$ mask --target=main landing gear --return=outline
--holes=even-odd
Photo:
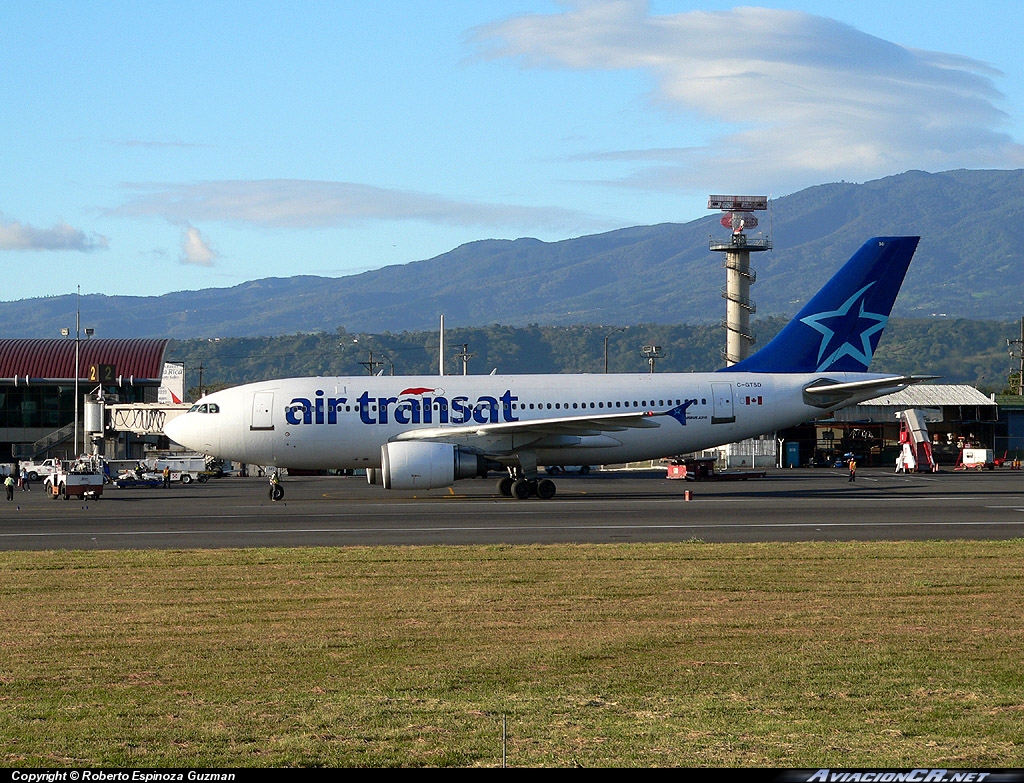
[[[535,496],[543,500],[551,499],[556,493],[555,483],[549,479],[532,479],[518,474],[504,477],[498,481],[497,488],[498,493],[504,497],[512,497],[522,500]]]

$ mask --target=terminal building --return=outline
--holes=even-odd
[[[96,451],[111,459],[132,459],[141,456],[145,448],[166,447],[166,438],[160,443],[163,419],[170,410],[176,412],[187,405],[159,403],[165,368],[166,339],[78,339],[73,335],[68,339],[0,339],[0,462],[52,457],[73,458],[77,443],[79,453]],[[147,424],[130,430],[117,428],[118,410],[151,411]]]

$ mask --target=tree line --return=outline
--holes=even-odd
[[[606,365],[611,373],[650,372],[652,352],[654,372],[710,372],[723,366],[724,331],[719,325],[600,325],[512,327],[495,324],[477,328],[450,328],[445,331],[445,374],[509,374],[532,373],[603,373]],[[353,375],[437,375],[439,368],[438,330],[372,333],[351,333],[340,327],[334,332],[238,338],[171,340],[166,360],[184,363],[189,397],[220,388],[279,377]],[[1005,341],[1019,336],[1019,323],[936,318],[932,319],[891,319],[876,352],[871,371],[941,375],[940,383],[968,383],[987,393],[1005,391],[1013,365]],[[755,321],[756,348],[766,344],[788,321],[782,317]]]

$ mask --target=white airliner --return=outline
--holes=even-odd
[[[656,374],[316,377],[266,381],[214,392],[168,423],[164,432],[175,442],[202,453],[245,463],[300,469],[365,468],[369,482],[400,491],[448,487],[457,479],[486,475],[488,469],[505,471],[497,489],[503,496],[552,498],[556,484],[538,476],[538,465],[625,463],[688,453],[782,429],[931,377],[876,374],[866,372],[920,237],[883,237],[870,239],[778,335],[761,350],[736,365],[712,373]]]

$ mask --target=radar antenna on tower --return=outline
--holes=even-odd
[[[754,211],[768,210],[768,196],[734,196],[710,195],[708,201],[708,209],[722,210],[721,224],[733,232],[728,242],[710,240],[710,251],[727,253],[724,265],[727,271],[727,285],[722,288],[722,295],[727,301],[727,317],[721,324],[727,331],[727,345],[721,356],[730,366],[749,356],[755,340],[750,327],[750,315],[756,311],[756,306],[749,296],[750,285],[756,281],[756,274],[750,267],[750,253],[772,249],[772,241],[768,239],[749,239],[743,230],[759,225]]]

